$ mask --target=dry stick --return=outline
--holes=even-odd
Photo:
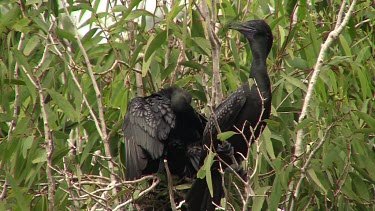
[[[335,26],[334,30],[330,32],[327,39],[322,46],[314,68],[312,76],[310,80],[306,95],[304,101],[304,102],[298,122],[301,123],[307,115],[307,110],[310,105],[310,103],[318,77],[324,62],[324,58],[326,53],[333,42],[341,33],[348,22],[352,12],[356,3],[356,0],[353,0],[348,11],[345,15],[343,20],[336,20],[341,23]],[[303,137],[303,129],[299,129],[297,132],[297,136],[296,140],[294,156],[298,158],[302,155],[304,150],[302,141]],[[344,0],[340,9],[338,17],[342,17],[346,3]]]
[[[201,14],[206,22],[207,34],[210,41],[212,54],[213,75],[212,88],[212,103],[211,103],[214,108],[221,103],[223,98],[221,81],[220,68],[220,51],[221,53],[220,46],[220,42],[215,32],[216,12],[216,2],[212,0],[211,4],[212,8],[212,11],[209,11],[206,0],[202,0],[202,9]]]
[[[167,176],[168,188],[169,195],[170,199],[171,208],[173,211],[177,211],[176,204],[174,200],[173,187],[172,175],[171,174],[169,169],[168,162],[165,158],[164,161],[164,163]]]
[[[97,99],[99,116],[100,124],[101,137],[104,143],[104,145],[105,155],[109,158],[108,162],[108,166],[111,174],[110,177],[112,181],[117,181],[117,178],[115,176],[114,166],[112,162],[110,161],[112,159],[111,151],[106,128],[106,124],[104,116],[104,109],[102,101],[102,95],[101,91],[100,91],[94,75],[93,72],[92,66],[89,59],[85,49],[80,39],[77,28],[73,22],[66,5],[66,1],[62,1],[62,4],[65,11],[70,22],[72,23],[75,35],[76,40],[84,58],[87,65],[87,69],[93,86],[96,94]],[[117,195],[117,191],[118,190],[114,189],[112,191],[113,195]]]

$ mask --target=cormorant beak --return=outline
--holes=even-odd
[[[256,30],[254,26],[252,26],[245,22],[246,23],[235,22],[233,22],[229,24],[229,28],[232,29],[236,30],[243,33],[252,33],[256,32]]]

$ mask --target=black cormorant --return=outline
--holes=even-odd
[[[182,177],[194,177],[199,167],[199,163],[202,135],[205,125],[205,121],[190,105],[192,97],[187,91],[181,88],[173,86],[159,91],[146,97],[137,97],[132,100],[129,105],[124,119],[123,130],[125,139],[126,169],[125,176],[127,180],[132,180],[137,179],[144,175],[160,172],[164,170],[164,164],[163,160],[167,159],[169,168],[172,174]]]
[[[267,72],[266,59],[271,49],[273,41],[272,33],[268,24],[262,20],[252,20],[244,23],[231,23],[230,28],[238,31],[245,35],[249,43],[252,52],[253,58],[250,70],[249,80],[240,87],[233,93],[215,109],[213,114],[208,121],[203,134],[203,139],[204,149],[201,156],[200,165],[202,165],[207,153],[206,147],[210,148],[211,143],[213,149],[223,161],[230,165],[235,164],[232,158],[235,157],[237,163],[241,163],[243,156],[246,157],[248,149],[248,140],[253,141],[257,139],[267,123],[262,120],[269,118],[271,109],[271,89],[270,80]],[[216,209],[212,202],[219,204],[223,195],[222,180],[219,170],[219,162],[214,162],[211,168],[211,173],[213,189],[213,198],[211,198],[206,181],[205,179],[197,179],[190,190],[186,200],[190,211],[211,210]],[[243,134],[245,135],[247,140],[240,134],[234,135],[227,140],[226,144],[222,145],[220,140],[217,139],[218,132],[215,126],[214,119],[215,117],[222,132],[227,131],[239,131],[235,128],[241,129],[244,128]],[[254,134],[251,133],[250,127],[254,128]],[[224,169],[227,166],[222,165]]]

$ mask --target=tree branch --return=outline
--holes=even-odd
[[[312,76],[309,83],[306,95],[304,101],[302,109],[298,122],[300,123],[304,120],[307,115],[307,110],[310,105],[310,102],[313,96],[312,96],[319,74],[324,63],[324,59],[325,55],[335,39],[340,35],[344,28],[348,23],[350,17],[355,5],[356,5],[357,0],[353,0],[347,12],[342,20],[337,20],[337,22],[341,24],[336,24],[334,30],[330,32],[327,39],[322,46],[314,68]],[[303,154],[304,149],[302,140],[304,134],[302,129],[297,130],[297,136],[295,145],[295,149],[294,156],[298,158]],[[341,18],[345,8],[345,6],[341,6],[339,13],[338,18]],[[341,4],[346,5],[346,0]]]
[[[211,106],[214,108],[221,103],[223,98],[221,81],[220,66],[220,59],[221,45],[219,39],[215,33],[216,13],[216,1],[209,2],[211,3],[212,11],[209,11],[208,6],[206,0],[202,0],[202,12],[201,14],[206,22],[207,31],[207,35],[210,41],[211,46],[212,58],[213,72],[212,91],[211,89],[212,95],[212,99]]]
[[[72,23],[76,40],[79,47],[81,51],[87,65],[88,74],[89,74],[93,86],[96,94],[98,106],[99,119],[100,123],[101,137],[104,143],[104,145],[105,155],[110,158],[112,158],[108,137],[104,115],[104,109],[102,99],[102,94],[96,81],[90,60],[83,45],[79,36],[77,28],[74,23],[67,8],[67,3],[66,1],[62,1],[62,5],[69,20]],[[112,162],[108,160],[108,166],[110,170],[111,174],[110,176],[113,181],[117,181],[117,178],[115,176],[114,166]],[[113,189],[113,194],[116,195],[117,193],[116,189]]]

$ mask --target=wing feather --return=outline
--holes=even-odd
[[[126,150],[125,148],[126,156],[126,175],[127,179],[132,179],[139,178],[146,167],[147,166],[148,158],[157,159],[163,155],[164,147],[164,142],[168,137],[171,130],[175,124],[175,116],[170,107],[170,101],[169,99],[159,95],[152,95],[145,98],[138,97],[133,99],[130,103],[124,120],[123,128]]]
[[[244,90],[240,88],[233,93],[229,96],[214,110],[214,114],[210,117],[208,121],[204,131],[204,144],[209,145],[211,140],[211,134],[215,140],[218,133],[215,124],[214,118],[216,118],[219,127],[222,132],[229,130],[233,126],[238,115],[242,109],[246,101],[246,96]]]

